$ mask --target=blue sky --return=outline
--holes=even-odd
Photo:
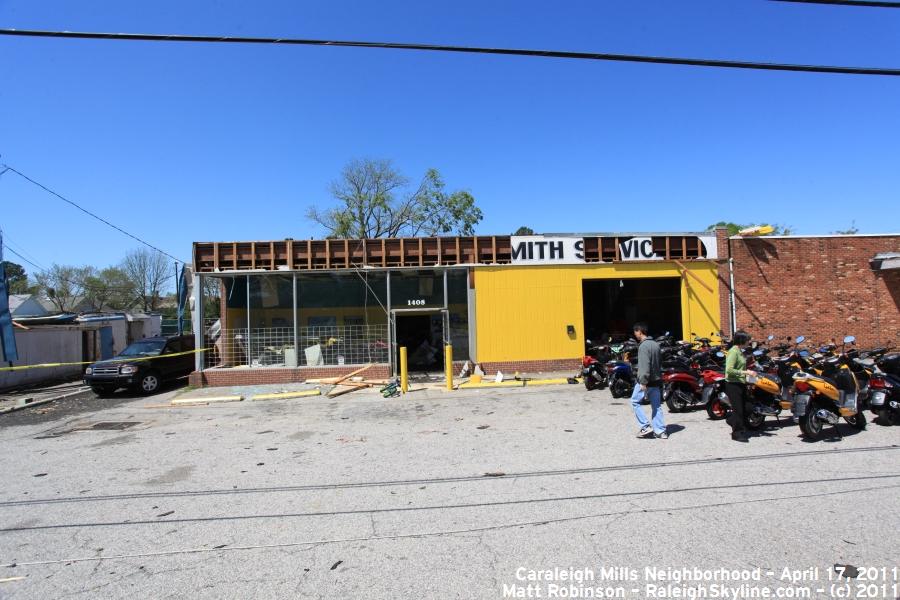
[[[485,213],[478,234],[506,234],[525,224],[539,231],[680,231],[701,229],[718,220],[783,222],[801,233],[825,233],[855,224],[865,233],[900,231],[900,78],[770,72],[378,50],[0,38],[0,159],[180,258],[190,258],[191,241],[303,238],[323,235],[303,217],[306,206],[329,204],[328,186],[348,160],[359,157],[389,158],[412,180],[432,166],[442,171],[450,189],[467,188]],[[744,0],[526,1],[485,2],[217,1],[99,2],[0,0],[0,27],[159,33],[283,36],[515,47],[900,68],[900,10]],[[114,264],[135,243],[9,173],[0,178],[1,224],[9,244],[39,264]]]

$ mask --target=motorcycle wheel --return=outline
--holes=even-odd
[[[811,440],[817,440],[821,435],[823,427],[823,421],[816,417],[816,408],[812,405],[807,413],[806,413],[800,417],[799,424],[801,431],[805,437]]]
[[[683,396],[684,392],[678,389],[669,388],[668,392],[666,395],[665,400],[670,412],[685,412],[690,403]]]
[[[727,417],[729,409],[714,395],[706,405],[706,409],[710,420],[721,420]]]
[[[852,426],[855,430],[861,431],[865,429],[867,424],[867,420],[864,412],[860,411],[855,415],[851,417],[845,417],[845,421]]]
[[[745,409],[745,414],[744,418],[745,426],[749,429],[754,431],[760,429],[763,425],[765,421],[765,416],[754,412],[750,410]]]
[[[612,383],[610,387],[613,398],[623,398],[627,396],[630,388],[627,382],[621,379],[616,378]]]
[[[592,375],[590,373],[583,375],[583,380],[586,390],[590,391],[595,390],[597,386],[595,381]]]

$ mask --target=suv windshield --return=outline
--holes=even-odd
[[[164,341],[139,341],[130,345],[121,352],[120,356],[154,356],[159,355],[165,346],[166,342]]]

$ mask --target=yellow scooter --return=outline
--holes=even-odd
[[[857,378],[849,366],[849,359],[842,349],[841,354],[825,359],[822,364],[823,370],[821,375],[801,371],[793,374],[794,390],[792,401],[792,412],[804,436],[813,440],[819,438],[825,424],[836,425],[843,417],[854,429],[863,430],[867,426],[864,408],[859,405],[859,390]],[[844,345],[855,341],[855,336],[845,336]]]

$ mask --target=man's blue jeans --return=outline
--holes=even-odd
[[[663,413],[661,406],[661,388],[657,387],[648,387],[646,392],[652,408],[652,424],[654,432],[658,434],[666,431]],[[642,429],[650,424],[640,403],[644,396],[644,392],[641,388],[640,384],[636,382],[631,399],[632,406],[637,420]]]

